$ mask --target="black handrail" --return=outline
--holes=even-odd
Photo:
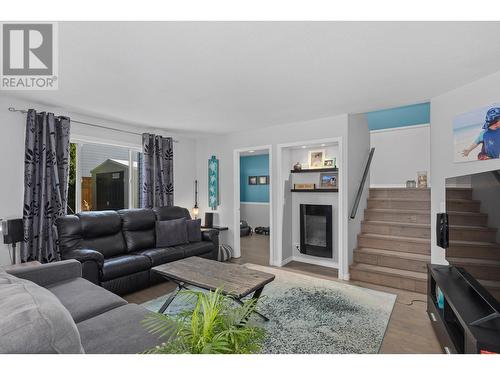
[[[359,186],[354,204],[354,205],[351,212],[350,218],[353,219],[355,218],[360,200],[361,198],[364,187],[368,174],[375,149],[376,148],[371,148],[365,168],[362,179]]]

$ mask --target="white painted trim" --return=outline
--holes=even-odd
[[[76,135],[70,137],[70,143],[89,144],[97,144],[117,147],[126,148],[130,149],[134,151],[142,152],[142,149],[140,145],[140,138],[138,135],[138,143],[134,143],[122,142],[114,140],[108,139],[98,138],[87,136]]]
[[[275,180],[280,184],[281,189],[277,195],[277,203],[278,211],[276,227],[276,244],[275,258],[272,264],[279,266],[282,264],[283,244],[282,234],[283,222],[284,188],[283,171],[281,167],[283,149],[307,144],[336,143],[339,148],[339,155],[340,159],[339,168],[339,177],[341,184],[338,194],[338,234],[338,264],[330,261],[327,266],[335,264],[338,269],[338,275],[339,279],[343,279],[349,272],[347,239],[348,235],[347,216],[344,205],[344,197],[347,197],[347,189],[348,185],[347,176],[347,147],[343,147],[343,136],[338,137],[299,141],[295,142],[279,144],[277,146],[277,175]],[[311,261],[316,263],[307,262],[303,257],[296,259],[292,258],[295,260],[313,264],[324,265],[322,260],[320,264],[314,259]]]
[[[293,256],[286,259],[281,262],[280,261],[279,267],[282,267],[289,263],[293,261],[293,257]]]
[[[297,261],[298,262],[311,264],[321,266],[337,269],[339,268],[339,264],[338,263],[331,260],[321,259],[315,257],[311,257],[304,255],[295,255],[291,257],[292,262],[293,261]]]
[[[240,200],[240,204],[251,205],[268,205],[271,203],[267,202],[241,202]]]
[[[380,133],[396,131],[400,131],[405,130],[422,128],[426,127],[430,127],[430,123],[426,123],[428,124],[422,124],[405,126],[401,127],[390,128],[384,129],[370,130],[370,134],[375,133]]]
[[[241,218],[240,209],[240,204],[245,202],[240,202],[240,157],[241,153],[251,150],[258,150],[267,149],[269,156],[269,204],[270,234],[269,243],[270,247],[269,262],[273,266],[274,252],[275,252],[274,239],[273,210],[273,184],[274,180],[273,175],[273,168],[272,145],[268,145],[248,147],[233,150],[233,202],[234,206],[233,225],[233,233],[234,257],[238,258],[241,257],[241,252],[240,223]]]

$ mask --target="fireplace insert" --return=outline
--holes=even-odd
[[[327,258],[332,258],[332,205],[322,205],[300,204],[300,252],[308,255]]]

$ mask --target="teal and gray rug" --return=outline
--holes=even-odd
[[[264,322],[255,317],[254,321],[266,329],[267,335],[262,352],[272,354],[300,354],[321,353],[325,354],[362,353],[377,353],[381,345],[396,298],[394,295],[369,289],[299,274],[284,270],[250,264],[247,267],[275,274],[277,278],[265,287],[263,293],[264,298],[259,302],[259,311],[270,318],[270,322]],[[167,310],[167,314],[174,314],[188,307],[183,298],[176,298]],[[163,296],[142,304],[151,311],[158,311],[167,296]]]

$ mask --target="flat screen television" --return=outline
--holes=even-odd
[[[460,273],[465,281],[491,306],[492,314],[484,319],[500,319],[500,191],[500,170],[486,172],[450,178],[446,179],[446,212],[438,214],[436,227],[437,241],[438,246],[445,248],[447,261],[456,268],[456,272]]]

